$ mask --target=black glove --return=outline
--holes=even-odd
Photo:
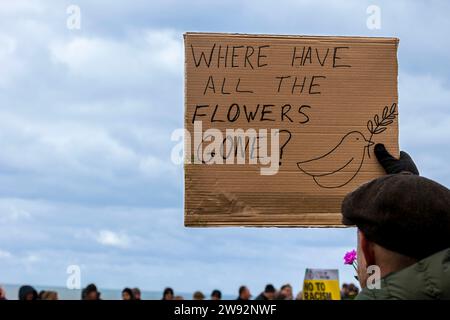
[[[399,159],[394,158],[385,148],[384,144],[377,144],[374,148],[374,152],[377,159],[380,164],[384,169],[387,174],[395,174],[399,173],[403,171],[411,172],[412,174],[419,175],[419,172],[414,162],[407,152],[401,151]]]

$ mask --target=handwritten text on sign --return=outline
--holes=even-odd
[[[252,76],[240,75],[237,79],[233,76],[219,78],[210,73],[204,81],[203,95],[235,95],[235,102],[224,106],[217,104],[196,104],[191,122],[195,125],[196,121],[206,120],[211,124],[220,122],[237,123],[240,118],[250,124],[254,122],[274,122],[304,125],[310,121],[308,110],[313,107],[308,104],[300,104],[286,103],[279,105],[268,102],[262,102],[255,105],[249,105],[239,102],[239,94],[258,94],[258,88],[249,84]],[[190,47],[195,68],[217,69],[222,68],[242,68],[252,70],[271,67],[268,55],[270,45],[249,46],[239,45],[224,45],[213,43],[208,47],[196,47],[192,43]],[[321,68],[348,68],[352,66],[343,62],[342,51],[349,50],[349,46],[335,46],[324,48],[319,48],[311,46],[292,46],[289,61],[282,61],[296,71],[301,67],[317,65]],[[228,134],[225,139],[214,139],[213,147],[207,154],[197,155],[196,159],[201,159],[206,163],[222,164],[224,160],[232,160],[226,163],[233,163],[234,158],[240,155],[240,160],[245,159],[245,151],[249,150],[249,159],[255,159],[259,156],[255,151],[263,138],[267,135],[264,133],[258,137],[255,133],[247,142],[243,139],[238,140],[230,139]],[[266,80],[274,95],[322,95],[321,85],[328,77],[324,73],[298,75],[282,73]],[[271,150],[270,171],[261,170],[262,174],[276,174],[281,161],[283,151],[292,136],[291,130],[280,128],[273,137],[279,140],[279,133],[285,133],[287,137],[280,149]],[[279,146],[279,142],[274,144]]]

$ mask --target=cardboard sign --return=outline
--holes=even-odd
[[[304,282],[303,287],[303,300],[341,300],[340,288],[339,284],[338,269],[306,269]]]
[[[344,196],[362,184],[383,174],[372,151],[375,143],[383,143],[394,156],[398,155],[397,54],[398,38],[286,36],[186,33],[185,38],[185,226],[341,226],[340,206]]]

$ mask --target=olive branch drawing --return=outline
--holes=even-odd
[[[384,107],[382,114],[381,120],[380,122],[380,118],[377,113],[372,120],[367,121],[367,128],[371,134],[369,139],[369,143],[372,142],[373,135],[380,134],[386,130],[388,125],[392,124],[398,114],[397,112],[397,104],[393,103],[390,108],[387,106]],[[370,159],[370,153],[368,148],[368,155]]]

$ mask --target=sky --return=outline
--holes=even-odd
[[[126,286],[138,286],[146,290],[160,290],[169,285],[179,292],[210,291],[217,288],[228,294],[235,294],[240,284],[247,284],[255,296],[270,282],[279,287],[288,282],[299,292],[306,267],[339,268],[341,281],[353,281],[354,270],[342,262],[343,254],[356,246],[356,229],[198,228],[192,229],[183,227],[183,167],[171,162],[170,157],[174,143],[169,139],[173,130],[183,127],[183,33],[189,31],[323,35],[391,36],[399,38],[399,103],[400,147],[411,154],[423,175],[450,187],[450,168],[447,164],[450,154],[450,81],[449,1],[265,1],[190,1],[32,0],[0,0],[0,283],[66,286],[68,265],[80,265],[82,286],[94,281],[101,288],[122,288]],[[373,4],[379,6],[381,13],[381,30],[367,28],[367,7]],[[67,8],[73,4],[81,9],[81,29],[67,28]]]

